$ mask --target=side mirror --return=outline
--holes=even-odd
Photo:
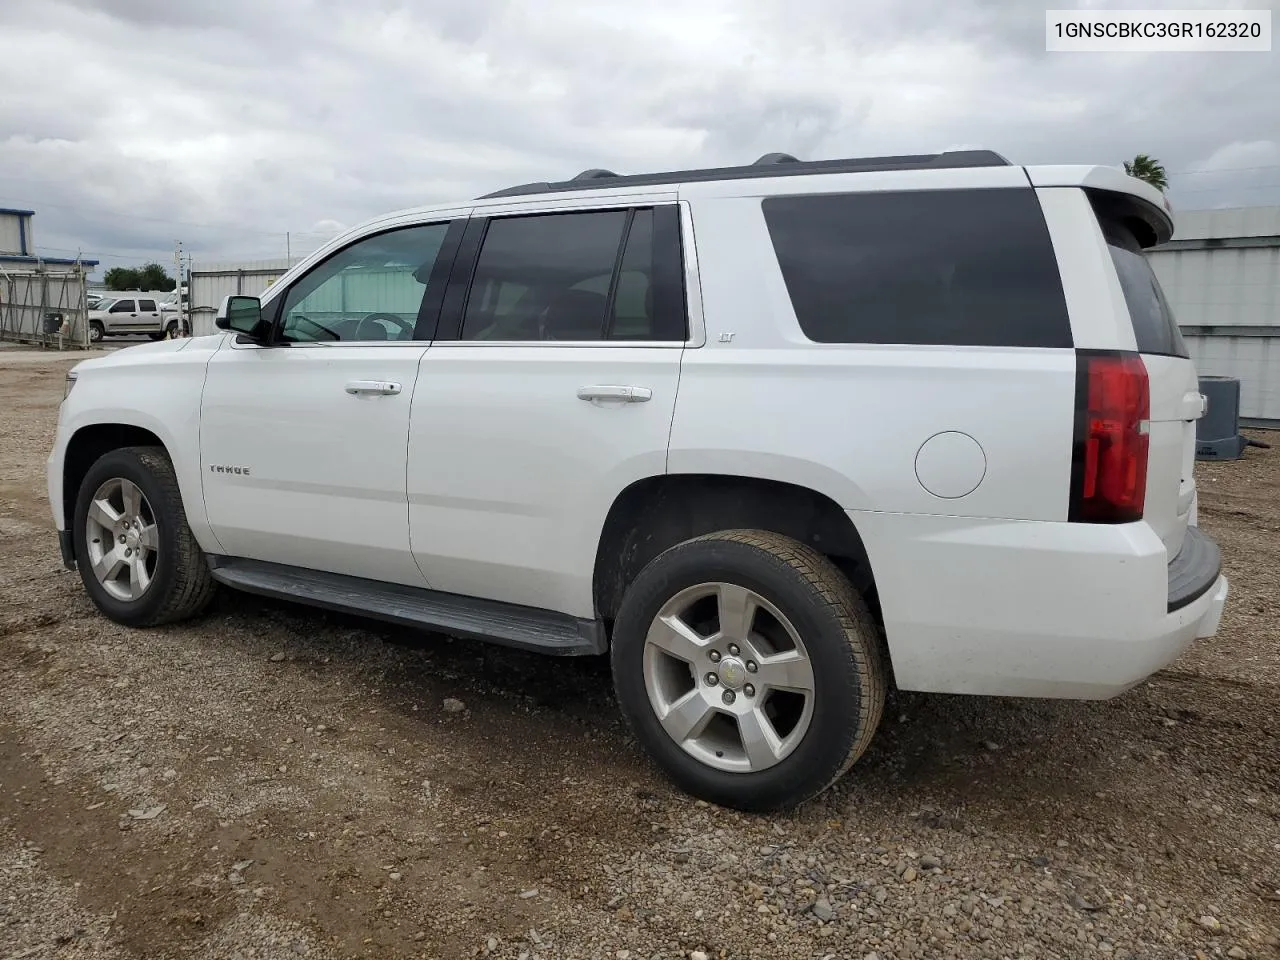
[[[262,342],[264,336],[261,303],[258,297],[231,295],[224,298],[215,316],[215,324],[217,328],[236,332],[254,341]]]

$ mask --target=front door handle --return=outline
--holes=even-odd
[[[393,382],[368,380],[355,380],[347,383],[345,389],[348,394],[357,395],[395,395],[401,392],[401,384]]]
[[[615,385],[593,385],[579,388],[577,392],[577,398],[592,402],[618,402],[629,403],[644,402],[650,400],[652,396],[652,390],[646,387]]]

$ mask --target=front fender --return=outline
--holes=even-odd
[[[69,528],[62,488],[68,450],[79,433],[91,427],[107,425],[132,427],[152,433],[165,448],[174,466],[188,522],[200,547],[214,552],[220,549],[208,523],[203,497],[200,452],[200,407],[207,363],[222,343],[222,338],[202,338],[183,342],[181,347],[165,351],[158,343],[123,349],[109,356],[86,362],[77,368],[76,384],[61,406],[54,446],[48,461],[48,491],[53,520],[60,531]]]

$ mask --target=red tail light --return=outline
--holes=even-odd
[[[1149,446],[1150,393],[1146,367],[1138,354],[1079,350],[1077,354],[1076,417],[1068,519],[1075,522],[1120,523],[1139,521],[1143,517]]]

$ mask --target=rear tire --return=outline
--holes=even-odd
[[[677,785],[694,796],[722,806],[755,812],[792,807],[827,789],[865,752],[879,723],[887,687],[876,626],[862,598],[830,560],[798,541],[765,530],[715,532],[674,546],[649,563],[628,588],[615,621],[611,657],[616,692],[625,719],[648,753]]]
[[[179,335],[179,324],[177,320],[172,320],[167,326],[164,333],[164,337],[168,339],[177,339]]]
[[[173,465],[162,447],[127,447],[105,453],[89,468],[77,494],[72,530],[77,567],[90,598],[102,613],[117,623],[138,627],[149,627],[184,620],[203,612],[212,598],[216,587],[206,560],[187,523]]]

